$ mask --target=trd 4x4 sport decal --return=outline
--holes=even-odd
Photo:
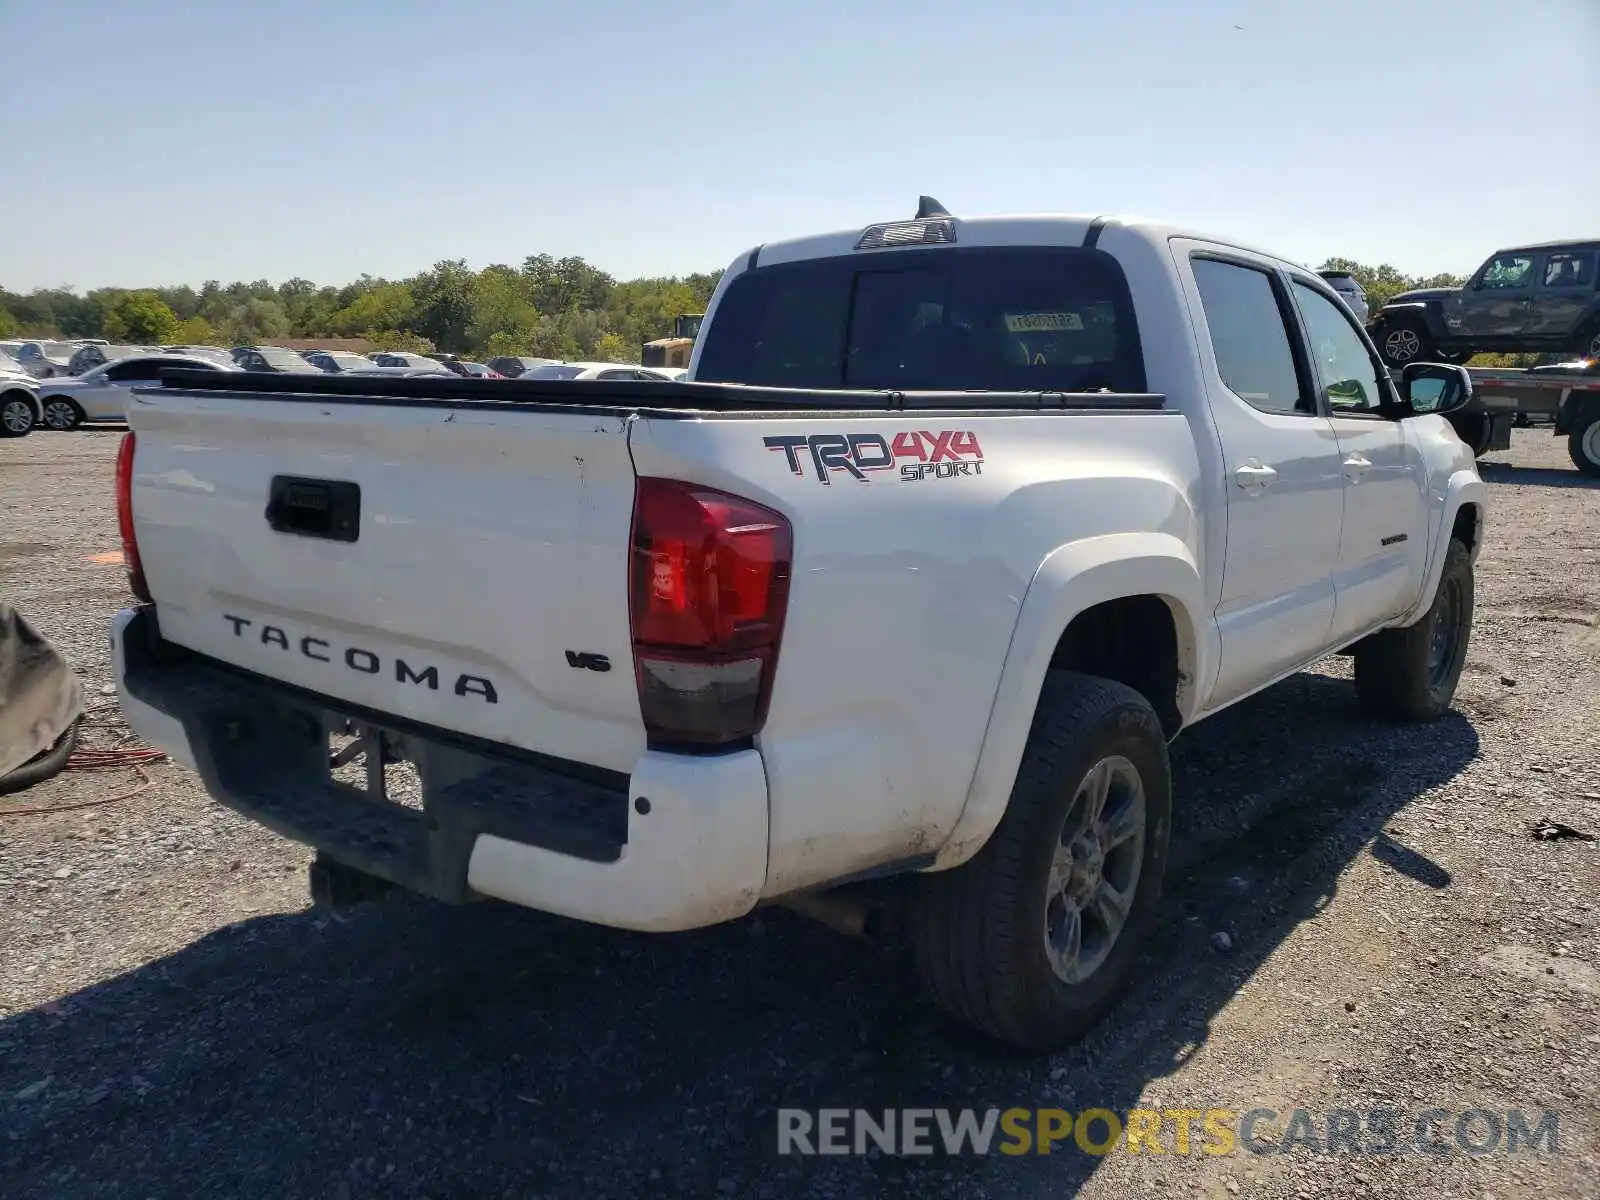
[[[845,472],[859,482],[869,482],[870,474],[898,469],[901,481],[981,475],[984,458],[975,434],[969,431],[915,431],[897,432],[889,436],[875,433],[765,436],[762,441],[769,451],[783,451],[791,473],[803,476],[808,461],[822,485],[831,484],[833,472]]]

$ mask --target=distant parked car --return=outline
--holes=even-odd
[[[247,371],[277,373],[320,373],[320,369],[292,350],[269,346],[241,346],[233,348],[232,355],[235,364]]]
[[[38,396],[38,384],[10,354],[0,351],[0,437],[21,437],[32,431],[43,418]]]
[[[444,369],[442,365],[436,364],[432,367],[371,366],[343,373],[356,376],[417,377],[422,376],[451,377],[452,373]]]
[[[205,358],[209,358],[229,366],[236,364],[232,351],[220,347],[189,345],[168,345],[160,348],[161,352],[169,354],[194,355]]]
[[[536,367],[549,364],[558,361],[546,358],[533,357],[500,356],[488,359],[487,366],[507,379],[518,378],[526,371]]]
[[[341,373],[368,369],[375,365],[373,360],[364,355],[343,351],[310,350],[302,353],[307,361],[326,373]]]
[[[41,424],[52,430],[61,431],[73,429],[86,421],[120,421],[125,419],[127,403],[135,386],[159,382],[162,369],[179,368],[237,371],[238,367],[195,355],[151,354],[124,358],[92,369],[83,376],[51,380],[40,387]]]
[[[1333,271],[1323,271],[1318,273],[1339,295],[1359,321],[1365,324],[1369,317],[1369,303],[1363,288],[1356,278],[1347,272]]]
[[[376,365],[384,367],[397,367],[420,368],[434,370],[444,370],[448,373],[456,373],[449,371],[447,364],[437,357],[413,352],[379,352],[371,356]]]
[[[483,363],[467,361],[462,361],[460,364],[469,376],[477,378],[492,378],[497,379],[504,378],[500,373]]]
[[[164,352],[165,347],[145,345],[116,344],[89,342],[79,347],[70,358],[68,374],[75,376],[81,375],[90,370],[111,361],[137,354]]]
[[[649,368],[628,364],[585,362],[568,363],[548,363],[525,372],[518,378],[537,380],[578,380],[645,381],[655,382],[670,381],[674,378],[666,368]]]
[[[14,356],[28,374],[37,380],[70,375],[70,360],[79,348],[76,343],[57,341],[23,341]]]

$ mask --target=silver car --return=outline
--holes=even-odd
[[[1364,290],[1355,277],[1345,272],[1325,271],[1318,273],[1340,296],[1361,323],[1365,325],[1369,318],[1369,304]]]

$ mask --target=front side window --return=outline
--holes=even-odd
[[[711,325],[704,327],[697,378],[704,381],[819,389],[1143,392],[1145,384],[1142,354],[1126,283],[1117,262],[1099,251],[1058,247],[957,249],[913,250],[824,259],[760,268],[735,278],[724,294]]]
[[[1532,272],[1533,257],[1523,254],[1496,256],[1485,270],[1479,286],[1485,289],[1514,289],[1528,286]]]
[[[1289,331],[1271,276],[1264,270],[1211,259],[1193,259],[1193,269],[1220,376],[1226,386],[1248,404],[1261,411],[1288,414],[1314,415],[1315,407],[1302,393]]]
[[[1321,381],[1322,393],[1330,409],[1336,412],[1357,412],[1374,410],[1382,403],[1384,394],[1380,388],[1377,367],[1370,352],[1344,309],[1310,287],[1296,280],[1293,290],[1304,321],[1312,358]]]
[[[1565,288],[1588,287],[1594,283],[1594,255],[1590,253],[1561,253],[1549,255],[1546,260],[1541,285],[1548,288]]]

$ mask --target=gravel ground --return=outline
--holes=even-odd
[[[190,772],[164,763],[148,769],[152,786],[127,800],[50,815],[4,815],[20,806],[55,806],[122,793],[140,782],[133,771],[73,772],[0,803],[0,1191],[9,1197],[292,1196],[994,1196],[1497,1197],[1600,1195],[1600,844],[1532,839],[1529,823],[1547,817],[1600,833],[1600,488],[1577,475],[1548,431],[1527,430],[1483,467],[1495,508],[1479,570],[1477,624],[1455,712],[1425,729],[1377,727],[1357,717],[1344,659],[1301,675],[1184,736],[1175,748],[1179,803],[1166,922],[1150,950],[1144,982],[1106,1025],[1075,1049],[1044,1061],[1019,1060],[944,1025],[908,985],[902,961],[777,910],[707,932],[651,938],[595,929],[495,904],[453,909],[404,896],[331,915],[307,908],[304,852],[208,803]],[[1274,1110],[1322,1113],[1333,1107],[1559,1112],[1559,1153],[1462,1155],[1083,1155],[1068,1145],[1046,1158],[778,1158],[774,1110],[780,1107],[1140,1106]],[[127,735],[108,700],[106,622],[123,601],[119,567],[89,560],[117,547],[111,489],[116,433],[89,432],[0,442],[0,589],[69,656],[95,705],[85,743],[113,747]]]

